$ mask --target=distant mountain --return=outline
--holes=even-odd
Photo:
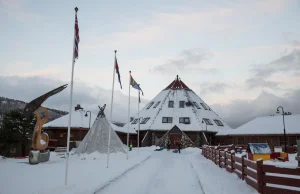
[[[23,108],[28,104],[22,101],[8,98],[4,97],[0,97],[0,122],[2,122],[3,117],[6,112],[17,109],[25,109]],[[49,118],[48,122],[49,122],[67,114],[68,114],[68,112],[59,110],[53,109],[48,108],[49,112]]]

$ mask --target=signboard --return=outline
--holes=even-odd
[[[271,154],[271,151],[269,145],[266,143],[250,143],[249,142],[248,147],[250,150],[252,154]]]

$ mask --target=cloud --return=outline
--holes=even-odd
[[[32,77],[6,76],[0,76],[0,96],[16,99],[28,102],[51,90],[60,86],[67,83],[62,81],[43,78],[38,76]],[[97,114],[98,109],[98,105],[103,106],[103,104],[107,104],[105,112],[108,118],[109,116],[111,97],[111,91],[95,86],[90,86],[86,84],[79,82],[74,81],[73,102],[73,107],[79,104],[86,110],[90,110],[93,114]],[[124,122],[126,122],[128,117],[127,115],[128,111],[128,96],[125,95],[118,91],[115,91],[114,94],[113,116],[113,120]],[[70,84],[66,89],[56,95],[49,98],[43,105],[47,107],[61,110],[68,111],[69,107]],[[131,112],[133,116],[136,112],[136,106],[131,105]],[[145,106],[149,102],[145,99],[142,99],[141,107]],[[131,101],[132,104],[137,104],[137,98],[132,96]]]
[[[300,50],[295,49],[291,52],[281,57],[266,64],[253,65],[250,69],[251,73],[252,71],[253,76],[247,79],[246,83],[249,89],[260,87],[266,88],[277,89],[280,84],[279,82],[268,80],[267,79],[278,74],[281,75],[285,75],[288,79],[292,78],[288,76],[297,76],[300,72]]]
[[[202,62],[212,57],[213,53],[210,52],[203,49],[188,49],[183,51],[174,59],[170,59],[165,63],[161,65],[156,66],[152,69],[149,71],[156,72],[164,73],[167,72],[172,73],[181,72],[179,73],[186,72],[194,72],[217,73],[218,71],[217,69],[213,68],[205,68],[201,67]]]
[[[232,87],[228,84],[219,82],[214,82],[216,83],[204,83],[200,84],[200,94],[203,95],[210,93],[224,93],[225,89],[230,88]]]
[[[278,89],[279,83],[277,82],[272,81],[268,81],[261,77],[252,77],[254,78],[250,78],[246,80],[246,82],[248,89],[251,89],[259,87],[263,88]]]
[[[20,22],[26,22],[31,21],[29,22],[36,21],[41,21],[41,15],[40,15],[36,13],[26,11],[24,7],[25,7],[25,1],[23,0],[0,0],[0,4],[3,12],[9,17],[11,17]]]
[[[94,53],[99,50],[112,49],[128,50],[130,48],[137,48],[140,50],[147,49],[152,46],[157,47],[161,47],[162,43],[167,44],[174,44],[176,41],[178,45],[183,40],[193,37],[201,38],[209,36],[212,38],[220,38],[220,33],[225,37],[234,37],[234,35],[246,32],[250,29],[263,25],[266,20],[265,14],[272,15],[277,15],[286,8],[288,3],[283,0],[277,0],[275,4],[273,1],[257,1],[247,2],[236,2],[228,3],[222,7],[210,4],[206,6],[202,3],[195,2],[190,4],[174,5],[171,11],[165,11],[161,12],[151,10],[151,15],[127,19],[126,17],[119,25],[119,30],[112,33],[98,36],[102,32],[97,32],[88,35],[89,39],[86,44],[82,45],[82,48],[89,49],[87,53]]]
[[[257,117],[262,116],[268,116],[276,113],[277,106],[283,106],[286,112],[292,112],[292,114],[300,114],[300,89],[296,89],[298,90],[293,90],[286,94],[282,97],[278,97],[271,93],[265,92],[267,91],[262,91],[260,95],[256,99],[250,100],[234,100],[230,103],[225,105],[215,104],[211,105],[214,111],[224,119],[231,127],[236,128],[244,124]]]

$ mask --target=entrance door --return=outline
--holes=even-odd
[[[180,140],[182,135],[176,134],[170,134],[171,148],[172,149],[177,149],[178,148],[176,144],[176,140],[179,138],[180,138]]]

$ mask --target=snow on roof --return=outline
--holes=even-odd
[[[282,115],[279,115],[275,116],[268,116],[258,117],[245,124],[241,126],[236,129],[224,130],[218,132],[217,134],[218,136],[227,135],[241,135],[262,134],[283,134],[283,120]],[[285,123],[286,133],[289,134],[300,134],[300,114],[296,114],[294,115],[285,115]]]
[[[184,87],[168,87],[162,91],[147,104],[144,108],[140,110],[139,114],[140,118],[145,118],[150,117],[150,119],[144,124],[140,124],[140,130],[170,130],[175,125],[183,131],[206,131],[206,124],[202,123],[203,117],[211,120],[212,125],[207,125],[207,131],[217,132],[220,130],[231,129],[225,122],[225,121],[216,114],[203,100],[185,85]],[[179,117],[189,117],[190,121],[190,124],[179,123]],[[172,123],[162,123],[162,117],[173,117]],[[134,130],[138,130],[138,124],[134,124],[133,125],[131,121],[130,128]],[[168,108],[169,101],[174,101],[174,108]],[[224,126],[218,126],[214,120],[220,120]],[[184,108],[179,108],[180,101],[184,101]],[[128,127],[128,123],[124,125],[124,129]],[[201,104],[201,103],[207,107],[207,111]],[[189,101],[191,104],[189,107],[187,104]],[[147,107],[151,104],[153,105],[149,108]],[[137,113],[134,118],[135,120],[137,117]],[[142,119],[139,121],[141,122],[144,120]],[[156,105],[159,101],[159,103],[156,107]],[[194,105],[195,102],[198,105]]]
[[[73,128],[81,128],[79,127],[85,128],[89,128],[89,115],[88,113],[88,117],[83,116],[86,114],[74,110],[72,111],[71,126]],[[45,124],[43,127],[68,127],[69,115],[70,114],[68,114]],[[125,129],[114,124],[109,121],[107,121],[111,123],[113,128],[115,131],[127,133],[127,129]],[[96,114],[91,113],[91,122],[90,126],[92,127],[93,124],[96,118]],[[129,133],[137,134],[136,133],[136,131],[132,130],[130,130]]]

